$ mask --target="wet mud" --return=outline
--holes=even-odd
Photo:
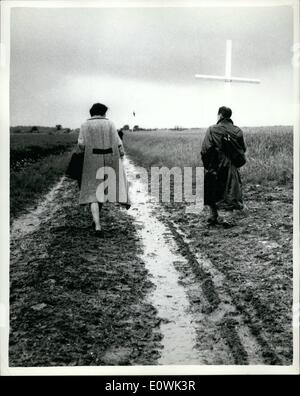
[[[209,227],[206,223],[207,214],[206,210],[197,215],[187,215],[185,205],[175,204],[165,204],[159,216],[169,225],[181,249],[187,249],[191,269],[195,272],[195,258],[211,276],[214,283],[208,282],[208,290],[213,288],[220,298],[219,307],[210,304],[211,313],[220,311],[223,317],[220,323],[222,336],[231,350],[236,364],[260,364],[283,365],[292,363],[292,273],[293,269],[292,258],[292,190],[288,188],[269,188],[261,186],[246,186],[245,197],[247,208],[242,214],[229,215],[236,225],[228,230],[221,226]],[[203,275],[196,269],[204,295],[207,293]],[[221,212],[221,216],[228,217],[227,213]]]
[[[96,365],[219,364],[243,365],[252,364],[290,364],[292,359],[291,314],[291,212],[290,191],[269,191],[256,189],[246,191],[248,203],[248,214],[236,220],[238,224],[230,230],[217,226],[208,229],[205,221],[206,213],[187,214],[185,204],[158,204],[152,200],[141,180],[136,178],[135,166],[127,159],[125,164],[130,181],[133,204],[129,212],[110,204],[103,206],[102,223],[105,233],[103,240],[96,238],[91,227],[91,217],[88,208],[78,207],[78,192],[76,184],[63,178],[40,203],[36,209],[16,219],[11,226],[10,297],[10,366]]]

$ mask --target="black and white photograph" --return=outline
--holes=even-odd
[[[300,66],[299,1],[129,1],[8,1],[1,1],[1,63],[0,130],[1,164],[1,292],[0,297],[1,375],[83,375],[88,374],[105,375],[242,374],[299,374],[299,76]]]

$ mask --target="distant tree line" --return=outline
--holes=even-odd
[[[14,134],[23,133],[51,133],[49,134],[58,133],[71,133],[73,129],[69,128],[63,128],[61,124],[58,124],[54,127],[34,126],[22,126],[10,127],[10,132]]]
[[[138,125],[134,125],[132,130],[135,131],[150,131],[157,130],[157,128],[142,128]],[[129,125],[127,124],[126,124],[118,131],[130,131],[131,129]]]

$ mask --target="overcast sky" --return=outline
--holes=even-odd
[[[93,102],[103,102],[110,108],[108,116],[119,127],[127,123],[148,127],[172,127],[176,125],[188,127],[206,126],[215,122],[217,107],[228,104],[233,108],[233,120],[240,125],[261,125],[292,124],[292,83],[291,48],[293,42],[292,9],[288,7],[250,8],[150,8],[130,9],[122,8],[106,9],[102,8],[60,9],[17,8],[12,10],[11,29],[11,125],[43,125],[51,126],[59,123],[67,127],[78,127],[89,116],[88,111]],[[233,84],[230,103],[225,99],[225,83],[199,80],[194,78],[195,73],[223,75],[225,71],[225,39],[233,39],[232,73],[235,77],[261,78],[261,85]],[[136,118],[131,114],[135,110]]]

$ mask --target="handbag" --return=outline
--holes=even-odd
[[[77,151],[73,152],[65,173],[67,177],[73,179],[73,180],[77,180],[79,187],[81,186],[81,181],[83,168],[84,156],[84,151],[82,152],[75,152]]]

